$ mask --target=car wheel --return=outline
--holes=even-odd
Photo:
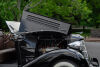
[[[51,66],[53,67],[79,67],[75,62],[67,60],[61,60],[59,61],[58,61]]]

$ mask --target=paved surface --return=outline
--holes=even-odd
[[[3,63],[5,64],[0,64],[0,67],[18,67],[17,61],[10,61],[8,62]]]
[[[0,64],[0,67],[17,67],[17,64]]]
[[[95,57],[96,58],[99,60],[99,65],[100,63],[100,42],[86,42],[86,46],[89,54],[91,57]],[[0,64],[0,67],[17,67],[17,64],[15,63],[11,64],[13,65],[9,64]]]
[[[88,52],[88,54],[92,57],[94,57],[98,59],[100,65],[100,42],[87,42],[86,45]]]
[[[85,41],[90,42],[100,42],[100,38],[93,38],[89,37],[91,38],[86,38]]]

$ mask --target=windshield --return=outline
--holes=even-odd
[[[36,37],[34,36],[32,36],[28,35],[30,36],[25,36],[25,40],[24,40],[26,43],[26,47],[29,48],[35,48],[36,46]]]

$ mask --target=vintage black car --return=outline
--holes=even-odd
[[[23,17],[22,15],[21,23],[15,22],[17,23],[9,23],[9,21],[7,21],[8,26],[13,34],[14,36],[13,40],[15,41],[15,45],[18,56],[18,67],[99,67],[99,64],[97,59],[95,58],[90,58],[88,55],[85,44],[84,39],[82,36],[72,35],[71,32],[71,24],[66,23],[62,22],[52,19],[39,15],[32,13],[31,13],[27,11],[23,11]],[[16,27],[16,25],[20,25],[19,27],[17,26],[17,32],[16,29],[13,27]]]

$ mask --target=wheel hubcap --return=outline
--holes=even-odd
[[[68,62],[60,62],[56,64],[55,63],[54,67],[74,67],[76,66]]]

